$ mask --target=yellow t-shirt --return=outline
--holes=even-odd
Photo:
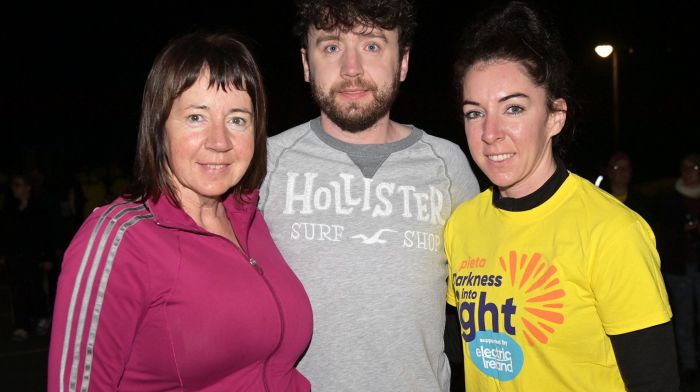
[[[668,322],[672,316],[660,270],[653,232],[643,219],[611,196],[571,172],[559,190],[545,203],[531,210],[514,212],[497,209],[492,204],[492,193],[490,189],[459,206],[447,223],[444,238],[450,273],[447,302],[457,307],[460,316],[467,391],[621,391],[625,390],[608,335],[621,334]]]

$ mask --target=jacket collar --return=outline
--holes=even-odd
[[[160,226],[204,234],[211,234],[198,225],[194,221],[182,208],[178,207],[167,196],[163,195],[156,200],[149,197],[145,204],[153,215],[156,223]],[[244,203],[239,202],[232,194],[227,195],[223,202],[235,233],[238,239],[241,244],[247,244],[247,235],[257,209],[257,204],[259,197],[259,191],[255,190],[241,196]]]

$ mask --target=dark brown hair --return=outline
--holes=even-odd
[[[562,97],[567,103],[567,115],[564,129],[553,138],[553,148],[556,156],[563,157],[566,146],[573,136],[573,124],[577,107],[570,93],[570,61],[564,50],[559,34],[548,14],[523,1],[510,1],[506,3],[499,2],[483,12],[479,17],[475,18],[476,23],[464,30],[455,66],[455,76],[456,86],[461,95],[462,83],[466,73],[475,63],[499,60],[506,60],[519,63],[525,68],[534,84],[545,89],[549,109],[554,110],[554,101]]]
[[[402,55],[411,44],[416,25],[416,19],[413,2],[409,0],[297,0],[297,20],[294,30],[300,41],[302,47],[307,48],[307,35],[309,28],[313,26],[320,30],[333,30],[338,29],[344,32],[351,31],[355,26],[376,27],[387,30],[398,28],[399,38],[399,47]]]
[[[241,195],[258,188],[262,182],[266,173],[266,99],[261,74],[250,51],[241,41],[231,34],[198,32],[185,35],[170,42],[157,56],[148,76],[143,95],[135,164],[135,184],[125,197],[131,200],[157,199],[164,194],[179,206],[179,201],[169,174],[169,165],[165,145],[165,123],[170,113],[174,100],[193,85],[204,71],[208,71],[210,77],[209,86],[224,90],[233,88],[247,92],[253,104],[255,137],[254,144],[254,152],[249,168],[241,179],[230,191],[242,202]]]

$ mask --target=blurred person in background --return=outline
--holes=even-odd
[[[661,268],[664,274],[674,315],[674,323],[682,382],[693,383],[698,375],[698,327],[700,327],[700,224],[700,153],[689,153],[681,159],[679,167],[679,176],[669,192],[660,196],[656,213],[658,242],[661,256]]]
[[[649,198],[642,194],[635,185],[633,179],[633,164],[628,154],[622,151],[615,151],[609,158],[605,170],[605,175],[601,187],[630,208],[641,215],[646,219],[650,219],[650,202]]]
[[[34,194],[30,174],[19,173],[10,176],[10,185],[11,197],[8,201],[1,220],[0,262],[5,264],[11,288],[14,324],[12,339],[16,341],[25,341],[32,331],[40,336],[48,332],[50,318],[49,290],[47,274],[54,269],[55,248],[53,244],[57,236],[53,229],[57,224],[48,220],[53,216]]]

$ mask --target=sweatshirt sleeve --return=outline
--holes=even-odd
[[[277,162],[283,148],[275,137],[267,138],[267,174],[260,188],[258,206],[263,213],[266,201],[269,194],[270,180],[271,174],[277,169]]]
[[[127,230],[141,219],[149,217],[148,212],[143,208],[122,205],[102,208],[94,212],[86,221],[75,236],[65,253],[58,284],[54,309],[53,324],[49,355],[48,391],[73,391],[77,390],[98,391],[116,390],[128,359],[132,342],[148,304],[146,295],[149,278],[147,266],[141,259],[140,254],[133,244],[133,233]]]
[[[435,146],[445,163],[448,177],[451,183],[450,192],[452,203],[451,210],[453,211],[463,202],[472,198],[480,193],[480,187],[477,179],[466,156],[459,146],[451,142]]]

